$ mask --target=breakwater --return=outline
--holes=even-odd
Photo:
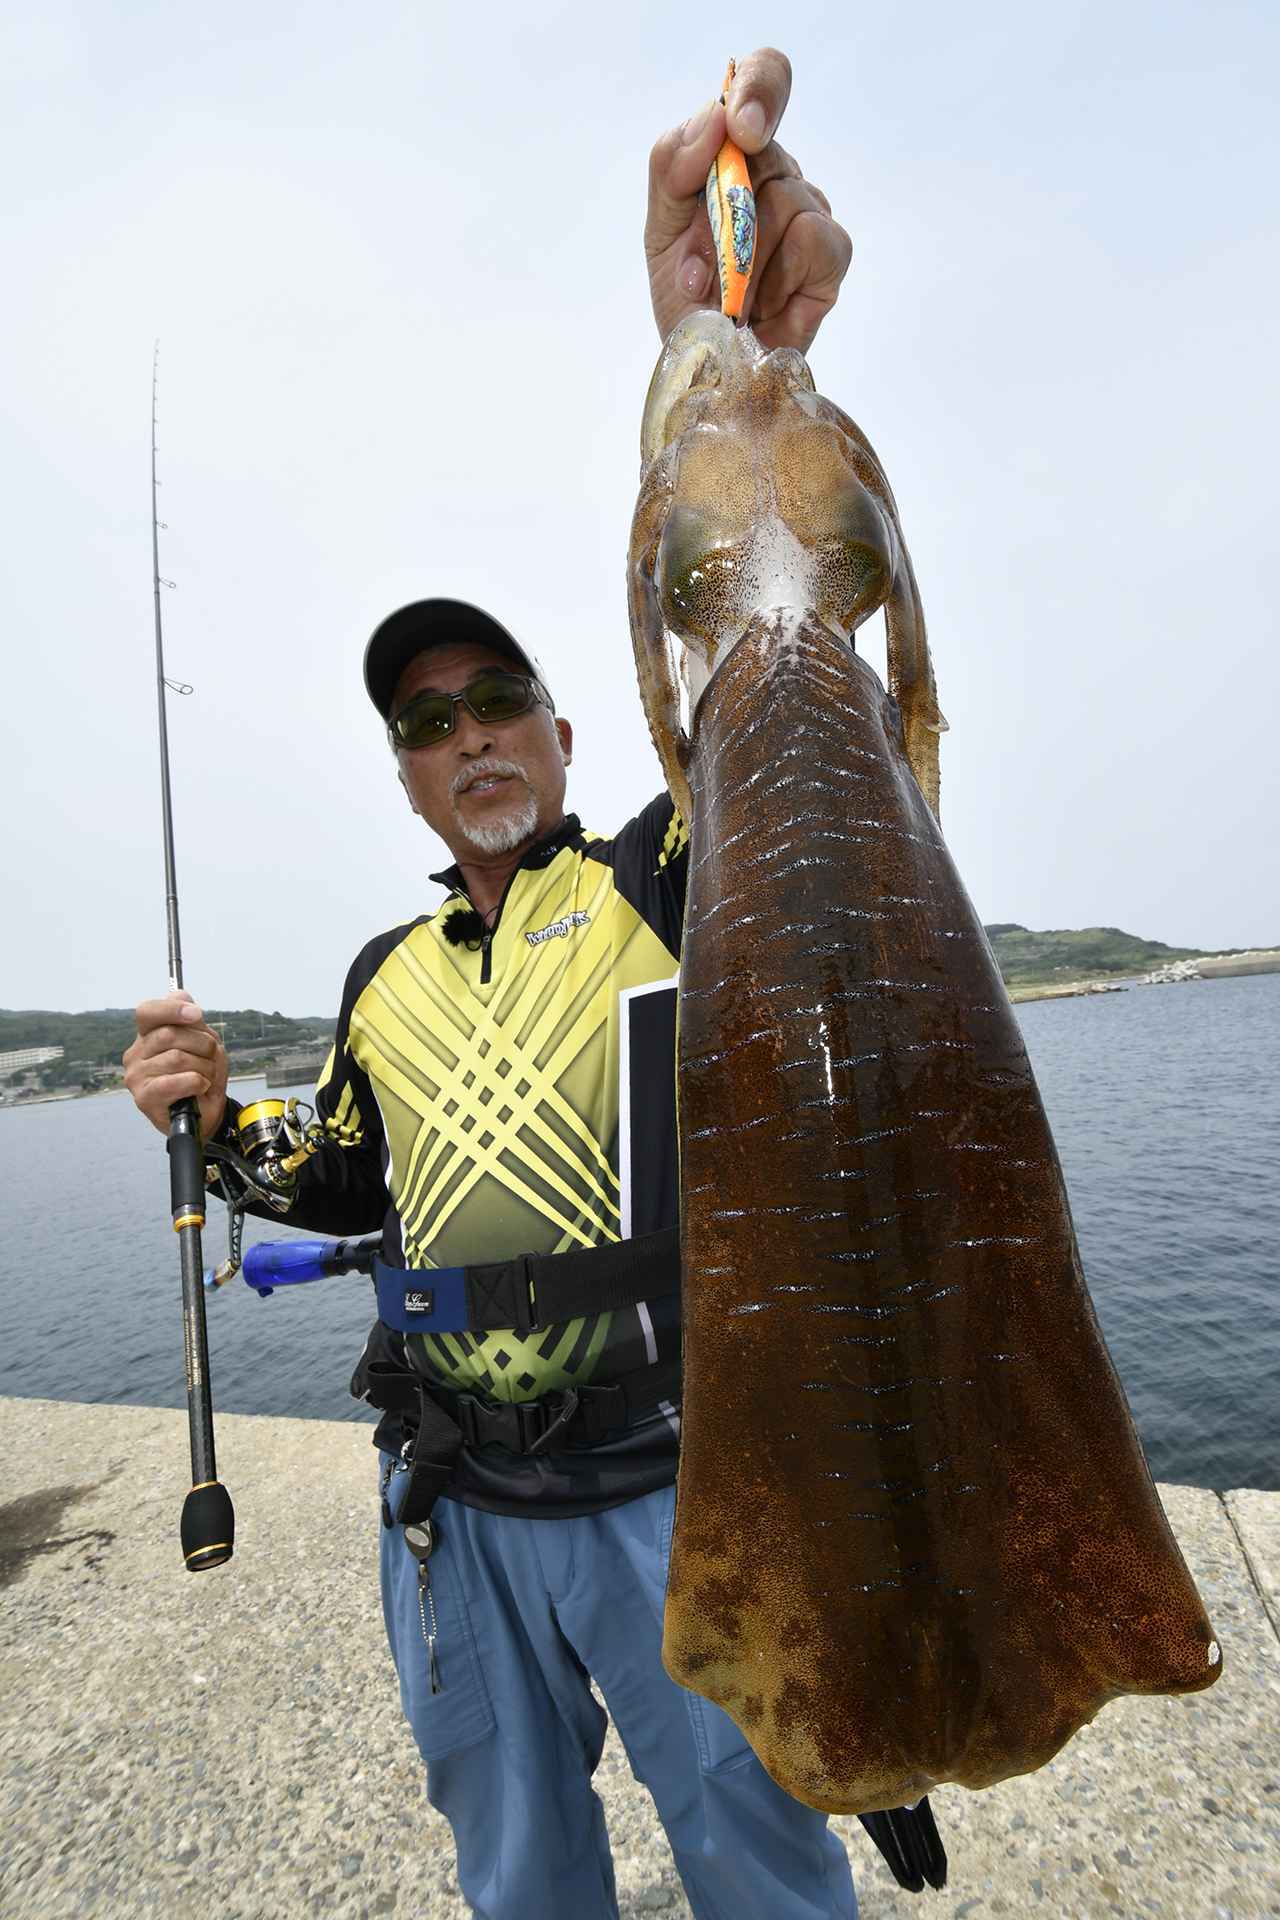
[[[296,1915],[464,1920],[446,1825],[427,1803],[422,1770],[401,1713],[377,1603],[375,1458],[365,1429],[345,1423],[227,1415],[218,1418],[219,1469],[237,1504],[237,1554],[225,1567],[193,1577],[182,1569],[176,1526],[187,1482],[186,1414],[167,1409],[0,1398],[0,1578],[4,1583],[3,1791],[5,1810],[0,1909],[8,1920],[160,1914],[184,1920],[287,1920]],[[1162,1486],[1160,1492],[1224,1647],[1224,1678],[1207,1695],[1113,1702],[1047,1769],[980,1794],[943,1788],[932,1798],[952,1863],[947,1892],[918,1898],[898,1891],[855,1820],[837,1822],[853,1858],[864,1920],[983,1920],[986,1915],[1154,1916],[1156,1920],[1248,1920],[1280,1911],[1280,1494]],[[658,1821],[612,1733],[596,1780],[614,1842],[621,1920],[689,1915]]]

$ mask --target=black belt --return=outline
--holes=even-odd
[[[513,1452],[536,1456],[557,1444],[592,1447],[629,1430],[642,1418],[658,1411],[663,1401],[679,1400],[682,1367],[678,1362],[647,1368],[609,1384],[571,1387],[553,1392],[531,1403],[492,1404],[470,1394],[449,1392],[443,1404],[458,1425],[465,1446],[499,1444]]]
[[[678,1293],[680,1285],[679,1236],[675,1227],[629,1239],[551,1255],[523,1255],[509,1261],[456,1268],[405,1269],[374,1259],[373,1268],[380,1320],[403,1334],[514,1329],[522,1335],[576,1318]]]
[[[453,1391],[412,1372],[375,1362],[365,1366],[362,1397],[383,1411],[417,1413],[417,1430],[408,1453],[409,1478],[398,1514],[400,1524],[426,1519],[451,1478],[461,1447],[500,1444],[512,1452],[535,1456],[556,1447],[594,1446],[637,1425],[641,1419],[679,1401],[682,1369],[679,1360],[643,1368],[612,1383],[565,1388],[528,1403],[492,1404],[470,1394]]]
[[[516,1329],[521,1335],[578,1318],[678,1294],[680,1287],[679,1233],[672,1228],[626,1240],[554,1255],[525,1255],[503,1262],[449,1269],[394,1269],[379,1259],[373,1262],[380,1322],[402,1333]],[[536,1455],[554,1446],[593,1446],[679,1398],[681,1373],[679,1362],[642,1368],[616,1382],[563,1389],[532,1402],[497,1404],[429,1382],[390,1355],[367,1350],[351,1386],[353,1393],[383,1411],[417,1415],[417,1429],[408,1456],[410,1475],[398,1517],[406,1523],[424,1519],[447,1485],[462,1447],[498,1444],[517,1454]]]

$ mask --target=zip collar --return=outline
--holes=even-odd
[[[547,867],[562,850],[581,835],[581,823],[577,814],[567,814],[556,828],[532,845],[518,863],[512,873],[527,869],[536,870]],[[451,892],[468,897],[460,866],[455,863],[446,869],[428,876],[432,881],[447,888]]]

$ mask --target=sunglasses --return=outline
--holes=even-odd
[[[464,688],[454,693],[427,691],[415,696],[389,723],[388,734],[392,747],[413,749],[441,742],[455,729],[457,704],[462,703],[476,720],[486,726],[516,719],[540,703],[551,707],[550,699],[532,677],[497,669],[486,669],[473,676]]]

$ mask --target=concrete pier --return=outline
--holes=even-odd
[[[447,1828],[430,1807],[383,1638],[377,1591],[375,1458],[367,1425],[220,1415],[219,1470],[237,1505],[237,1551],[228,1566],[193,1577],[182,1568],[176,1529],[187,1482],[186,1415],[178,1411],[0,1399],[0,1581],[3,1585],[0,1913],[7,1920],[160,1914],[209,1920],[291,1920],[291,1916],[464,1920]],[[1162,1487],[1160,1492],[1224,1648],[1225,1676],[1207,1695],[1113,1702],[1047,1769],[981,1794],[945,1787],[932,1800],[951,1860],[948,1890],[911,1897],[897,1889],[855,1820],[837,1822],[852,1854],[863,1918],[1153,1915],[1163,1920],[1252,1920],[1280,1916],[1280,1494]],[[623,1920],[689,1914],[652,1806],[612,1736],[597,1778],[613,1840]]]

